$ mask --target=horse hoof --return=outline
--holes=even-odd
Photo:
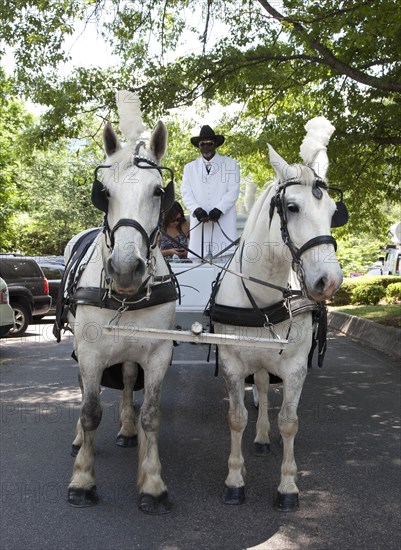
[[[72,457],[76,457],[80,449],[80,446],[78,445],[74,445],[73,443],[72,447],[71,454]]]
[[[95,505],[99,502],[99,498],[96,490],[96,486],[89,489],[77,488],[73,487],[68,489],[68,504],[74,507],[90,507]]]
[[[224,504],[233,505],[242,505],[245,501],[245,486],[239,487],[229,487],[225,484],[223,495],[223,500],[222,498]]]
[[[167,491],[165,491],[156,497],[152,495],[144,493],[140,493],[139,498],[138,506],[140,511],[146,514],[157,515],[165,514],[170,513],[172,505],[171,501],[169,500]]]
[[[269,454],[271,450],[270,445],[270,443],[261,443],[255,442],[254,445],[255,454],[258,456],[265,456]]]
[[[138,442],[138,439],[136,435],[131,437],[126,436],[122,435],[118,435],[115,444],[118,446],[127,448],[130,447],[136,447]]]
[[[296,511],[299,507],[299,497],[297,493],[287,494],[282,494],[278,491],[275,503],[275,508],[280,511],[287,512]]]

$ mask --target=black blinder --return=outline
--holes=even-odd
[[[110,166],[98,166],[94,172],[94,180],[92,186],[91,199],[94,206],[101,211],[107,214],[108,210],[108,198],[107,191],[103,184],[98,180],[97,174],[99,169],[108,167]]]
[[[161,210],[164,212],[170,210],[171,206],[172,207],[175,200],[175,193],[174,182],[172,179],[164,188],[164,192],[162,200]]]
[[[337,202],[336,203],[336,210],[332,216],[331,225],[332,228],[342,227],[343,226],[348,222],[349,216],[347,208],[344,202],[340,201],[339,201]]]
[[[92,188],[91,199],[94,206],[101,211],[107,214],[108,210],[108,204],[107,191],[103,185],[100,181],[96,179],[93,183]]]
[[[342,190],[338,188],[334,188],[330,187],[329,189],[340,194],[340,200],[336,202],[336,210],[332,216],[331,225],[332,228],[342,227],[348,222],[349,216],[347,208],[343,200],[343,194]]]

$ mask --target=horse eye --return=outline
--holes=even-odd
[[[293,203],[288,203],[287,206],[287,208],[290,212],[295,213],[299,212],[299,209],[297,205]]]
[[[157,187],[154,192],[154,196],[159,197],[163,195],[164,193],[164,189],[161,187]]]

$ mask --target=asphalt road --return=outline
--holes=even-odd
[[[79,409],[76,366],[71,358],[71,339],[66,335],[58,345],[51,335],[51,324],[32,325],[25,338],[1,340],[1,379],[3,394],[1,408],[1,550],[134,550],[197,550],[396,549],[400,549],[400,365],[397,361],[339,336],[331,335],[324,369],[311,369],[306,381],[299,409],[300,427],[296,442],[296,458],[299,470],[300,508],[296,513],[284,514],[273,510],[273,500],[279,477],[281,454],[276,419],[281,397],[281,385],[273,386],[270,391],[273,438],[271,455],[264,458],[254,456],[252,446],[256,416],[250,390],[246,396],[250,419],[244,437],[244,453],[247,470],[247,501],[240,507],[222,505],[220,498],[226,473],[229,444],[229,434],[225,417],[227,408],[223,380],[214,376],[214,366],[206,362],[207,348],[183,343],[175,349],[174,361],[163,386],[161,431],[159,440],[164,479],[168,486],[174,505],[171,515],[148,517],[138,510],[136,482],[137,449],[121,449],[113,443],[118,429],[118,392],[110,389],[102,391],[103,419],[98,431],[96,465],[97,485],[101,500],[95,508],[75,509],[66,504],[67,487],[73,463],[70,450]]]

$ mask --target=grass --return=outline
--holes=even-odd
[[[392,326],[401,328],[401,304],[379,304],[374,306],[372,305],[367,306],[359,305],[351,305],[335,307],[334,310],[359,317],[371,320],[388,326]]]

